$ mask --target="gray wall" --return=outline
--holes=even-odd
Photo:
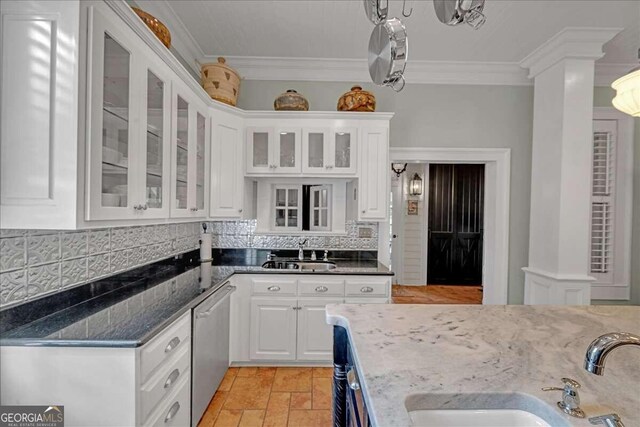
[[[633,195],[633,211],[632,234],[631,273],[631,304],[640,305],[640,119],[634,117],[634,146]],[[594,106],[601,107],[611,107],[611,100],[615,95],[615,91],[608,87],[596,87],[594,93]],[[620,304],[620,301],[599,301],[603,303],[615,303]]]
[[[520,269],[528,264],[528,250],[533,93],[533,87],[495,86],[418,85],[408,85],[399,95],[389,89],[363,84],[365,88],[374,92],[377,99],[377,111],[390,111],[396,113],[391,122],[390,143],[393,147],[423,146],[428,147],[501,147],[512,148],[509,291],[509,303],[523,303],[524,275]],[[276,96],[288,89],[296,89],[308,98],[311,110],[335,110],[338,97],[352,86],[345,83],[307,82],[242,81],[238,107],[249,110],[271,110]]]

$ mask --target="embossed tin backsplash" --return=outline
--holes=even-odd
[[[216,221],[208,223],[209,229],[213,236],[212,247],[217,248],[245,248],[268,249],[298,249],[298,242],[302,239],[309,239],[304,249],[325,250],[378,250],[378,223],[368,222],[346,221],[346,234],[315,236],[306,236],[282,234],[264,234],[256,233],[257,220],[253,220],[223,221]]]
[[[21,304],[29,300],[37,298],[144,265],[198,248],[201,222],[109,228],[80,231],[36,230],[0,230],[0,308]]]

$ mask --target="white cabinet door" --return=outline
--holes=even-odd
[[[215,110],[212,113],[211,179],[210,216],[217,218],[242,218],[244,187],[244,171],[242,166],[243,152],[243,118],[224,112]]]
[[[89,130],[87,144],[89,155],[88,174],[88,199],[86,216],[88,220],[101,219],[121,219],[134,218],[137,212],[133,205],[139,205],[140,201],[134,200],[139,194],[137,190],[139,177],[136,168],[140,163],[138,144],[140,140],[139,125],[141,90],[138,72],[140,65],[141,57],[130,36],[120,23],[109,19],[96,9],[91,9],[93,14],[88,56],[89,78]]]
[[[327,161],[329,157],[330,149],[330,140],[329,142],[330,131],[326,128],[303,128],[302,151],[302,173],[323,174],[329,170],[329,165]]]
[[[182,83],[174,81],[173,85],[172,108],[172,172],[171,217],[178,218],[197,218],[206,217],[206,200],[208,188],[206,167],[208,163],[207,159],[209,134],[209,121],[207,109],[203,102],[192,93]]]
[[[387,219],[389,208],[389,189],[388,134],[388,128],[370,128],[366,127],[361,129],[359,156],[360,161],[358,199],[358,220],[368,220],[383,221]]]
[[[273,128],[259,127],[251,127],[247,129],[246,136],[247,140],[246,145],[246,173],[272,173],[275,168],[274,156],[273,152],[274,148],[274,132]]]
[[[325,308],[327,304],[333,304],[342,303],[344,299],[314,298],[298,300],[297,357],[298,360],[312,360],[316,361],[325,360],[332,360],[333,328],[326,323],[326,312]]]
[[[328,155],[328,171],[333,174],[355,174],[357,161],[357,129],[353,128],[341,128],[333,130],[330,140],[330,145]]]
[[[253,297],[251,303],[250,355],[251,360],[295,360],[296,354],[296,306],[297,300],[293,298],[271,298]]]
[[[301,148],[301,130],[293,128],[281,128],[276,131],[275,137],[273,154],[274,156],[273,163],[275,167],[272,172],[278,174],[289,173],[301,173],[301,161],[302,157]]]

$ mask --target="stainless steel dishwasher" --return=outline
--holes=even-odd
[[[194,309],[193,316],[192,386],[192,425],[196,427],[229,366],[230,294],[236,289],[227,282]]]

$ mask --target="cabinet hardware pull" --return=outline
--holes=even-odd
[[[179,337],[175,337],[170,340],[165,349],[165,353],[168,353],[172,351],[181,341]]]
[[[319,286],[315,288],[315,291],[318,292],[323,293],[328,291],[328,288],[325,286]]]
[[[280,287],[278,286],[270,286],[266,289],[273,292],[275,292],[280,291]]]
[[[175,402],[171,407],[168,412],[164,420],[165,424],[166,423],[172,420],[178,412],[180,408],[180,406],[179,402]]]
[[[241,213],[243,212],[243,209],[238,209],[238,212]]]
[[[350,369],[347,373],[347,381],[350,388],[354,390],[358,390],[360,389],[360,385],[357,380],[356,377],[355,373],[353,369]]]
[[[374,289],[373,288],[369,286],[365,286],[360,289],[361,292],[365,293],[369,293],[373,292]]]
[[[176,367],[171,373],[168,377],[164,385],[165,390],[166,389],[172,386],[180,375],[180,371]]]
[[[142,207],[143,210],[147,210],[148,209],[148,205],[146,202]]]
[[[360,213],[365,214],[366,212],[366,210],[362,210],[362,212]]]

